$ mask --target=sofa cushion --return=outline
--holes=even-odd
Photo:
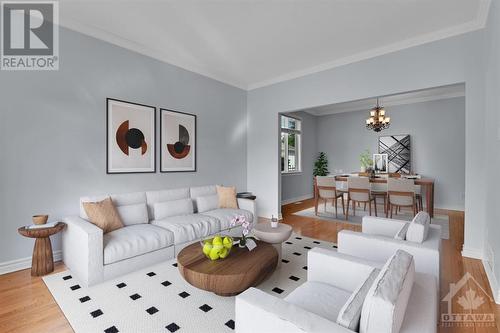
[[[145,192],[135,192],[131,193],[119,194],[101,195],[82,197],[80,199],[80,217],[84,219],[88,220],[88,216],[85,211],[83,207],[83,202],[94,202],[101,201],[108,197],[112,198],[113,204],[117,207],[127,205],[137,204],[142,203],[146,203],[146,196]]]
[[[117,211],[121,218],[123,223],[125,226],[144,223],[148,223],[149,221],[148,212],[147,208],[146,203],[138,203],[140,204],[125,205],[116,207]]]
[[[196,212],[201,213],[219,208],[219,199],[216,193],[215,195],[201,196],[196,198],[195,200],[197,209]]]
[[[84,202],[83,205],[85,211],[91,223],[102,229],[104,234],[122,228],[124,225],[118,212],[111,199],[109,197],[101,201],[95,202]]]
[[[236,187],[225,187],[216,185],[217,192],[219,203],[218,208],[226,208],[239,209],[238,204],[236,196]]]
[[[394,239],[399,240],[406,240],[406,237],[407,231],[409,227],[410,223],[405,223],[398,231],[394,237]]]
[[[406,235],[406,240],[414,242],[420,243],[424,242],[427,238],[429,230],[430,218],[429,214],[426,212],[420,211],[414,218],[411,222],[408,228]]]
[[[176,189],[172,189],[155,191],[149,191],[145,193],[147,199],[147,203],[148,209],[151,219],[155,219],[154,208],[154,204],[156,203],[176,200],[189,198],[189,188],[180,188]]]
[[[201,214],[214,217],[220,221],[221,230],[224,230],[230,228],[230,224],[232,219],[239,215],[244,215],[248,222],[253,223],[253,217],[252,213],[246,210],[240,209],[226,209],[220,208],[204,212]]]
[[[212,195],[217,194],[216,187],[215,185],[210,185],[206,186],[190,187],[190,196],[192,199],[196,199],[198,197]]]
[[[358,333],[359,329],[359,324],[361,316],[362,307],[368,292],[380,272],[380,269],[374,268],[366,280],[357,287],[344,305],[339,312],[336,322],[340,325],[349,329]]]
[[[104,256],[104,265],[109,264],[157,250],[173,245],[174,241],[174,236],[172,232],[150,224],[138,224],[127,226],[117,230],[108,233],[103,236]]]
[[[182,215],[187,215],[193,213],[193,206],[192,199],[188,198],[189,199],[182,199],[162,202],[158,202],[154,204],[154,220],[161,220],[168,217]]]
[[[413,256],[406,252],[398,249],[395,254],[389,259],[382,269],[369,291],[364,302],[361,315],[360,332],[380,332],[395,333],[399,332],[405,315],[406,309],[413,285],[415,273],[415,268]]]
[[[220,224],[217,219],[209,216],[198,214],[190,214],[188,215],[183,215],[170,217],[160,220],[155,220],[151,222],[154,225],[168,230],[174,234],[174,241],[175,245],[181,244],[208,236],[216,233],[220,231]]]
[[[336,321],[339,311],[349,298],[351,294],[350,292],[333,286],[328,284],[317,282],[307,281],[288,295],[284,300],[308,311],[316,314],[333,322]]]

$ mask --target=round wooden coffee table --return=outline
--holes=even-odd
[[[216,261],[212,261],[205,256],[199,243],[195,243],[183,249],[179,254],[177,259],[178,263],[178,268],[181,274],[186,281],[197,288],[213,292],[218,295],[223,296],[233,296],[238,294],[253,286],[257,285],[264,280],[276,269],[278,261],[278,254],[275,248],[271,245],[265,242],[257,241],[257,247],[251,251],[245,248],[233,247],[228,257],[224,259],[220,259]]]
[[[49,236],[53,235],[63,230],[66,225],[64,222],[58,222],[57,224],[51,227],[32,229],[26,229],[26,227],[22,227],[18,229],[19,234],[31,238],[36,238],[32,258],[31,276],[41,276],[52,272],[54,269],[53,257],[51,243]]]

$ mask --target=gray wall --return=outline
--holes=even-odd
[[[378,153],[378,137],[383,135],[410,134],[412,151],[411,152],[412,171],[435,179],[435,207],[464,210],[465,176],[465,97],[387,107],[386,110],[391,118],[391,127],[379,133],[366,130],[364,123],[369,114],[367,110],[322,116],[317,118],[318,129],[317,134],[318,150],[326,152],[329,157],[330,172],[336,169],[341,169],[345,172],[358,171],[360,167],[359,154],[368,148],[371,153]]]
[[[465,238],[464,252],[467,256],[482,257],[485,234],[486,191],[487,175],[484,161],[487,154],[485,130],[485,104],[484,31],[481,30],[406,49],[370,59],[339,67],[250,91],[247,96],[247,115],[249,123],[247,141],[247,188],[259,195],[259,211],[261,216],[277,215],[280,210],[279,176],[278,113],[302,110],[313,107],[405,92],[459,83],[466,83],[465,132],[466,159]]]
[[[0,141],[2,145],[0,157],[0,263],[30,256],[34,242],[17,234],[17,227],[31,223],[31,215],[38,213],[49,213],[52,220],[78,212],[78,198],[85,194],[116,193],[218,183],[235,185],[240,190],[246,190],[246,92],[241,90],[118,47],[62,28],[60,38],[60,70],[48,72],[0,72]],[[107,175],[105,157],[105,97],[110,97],[198,114],[197,173]],[[55,249],[59,249],[59,238],[53,244]]]
[[[281,201],[287,201],[295,199],[301,199],[306,196],[312,196],[313,192],[313,175],[312,177],[314,162],[317,157],[316,117],[305,112],[295,112],[290,114],[302,119],[302,173],[286,174],[281,175]]]

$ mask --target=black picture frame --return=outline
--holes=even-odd
[[[148,173],[156,173],[156,127],[157,123],[156,119],[157,113],[156,114],[157,108],[150,105],[132,102],[120,99],[107,97],[106,100],[106,116],[105,123],[106,129],[105,133],[106,137],[106,174],[125,174]],[[110,109],[110,103],[113,102],[128,104],[144,108],[149,108],[153,113],[152,117],[153,119],[151,139],[150,141],[153,145],[151,154],[153,162],[153,166],[152,170],[140,170],[136,171],[126,170],[128,171],[111,170],[110,159],[110,151],[109,147],[110,143],[109,139],[110,133],[110,127],[109,119],[111,110]]]
[[[195,114],[183,112],[165,108],[160,108],[160,137],[159,141],[160,141],[159,147],[160,153],[160,173],[168,173],[191,172],[197,172],[197,115]],[[194,152],[193,156],[194,160],[194,165],[192,169],[168,170],[164,170],[163,161],[163,157],[165,146],[163,139],[163,116],[164,112],[175,113],[185,116],[193,117],[194,125],[194,132],[195,136],[194,141]]]

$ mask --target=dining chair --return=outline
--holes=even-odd
[[[371,190],[369,178],[365,177],[349,177],[347,181],[348,183],[348,194],[347,205],[345,215],[346,221],[348,218],[350,200],[353,204],[353,216],[355,216],[356,210],[356,203],[368,203],[369,207],[369,214],[371,217],[371,205],[372,201],[375,202],[375,197],[371,195]],[[375,214],[377,217],[377,208],[375,204]]]
[[[393,212],[393,208],[395,208],[397,213],[399,208],[404,207],[411,207],[413,211],[413,215],[415,215],[417,210],[416,203],[415,185],[413,179],[397,178],[389,178],[387,181],[388,193],[388,208],[386,213],[386,217],[390,214],[390,218],[392,218]]]
[[[383,200],[384,214],[388,213],[387,212],[387,192],[388,190],[387,183],[380,183],[372,182],[371,185],[371,195],[374,197],[375,205],[377,204],[377,198],[382,198]]]
[[[315,215],[318,215],[318,204],[320,199],[324,200],[325,213],[326,211],[326,205],[328,200],[332,200],[332,204],[335,208],[335,217],[338,218],[338,199],[341,197],[343,214],[345,214],[344,199],[343,192],[337,191],[336,182],[335,177],[327,176],[315,176]]]

